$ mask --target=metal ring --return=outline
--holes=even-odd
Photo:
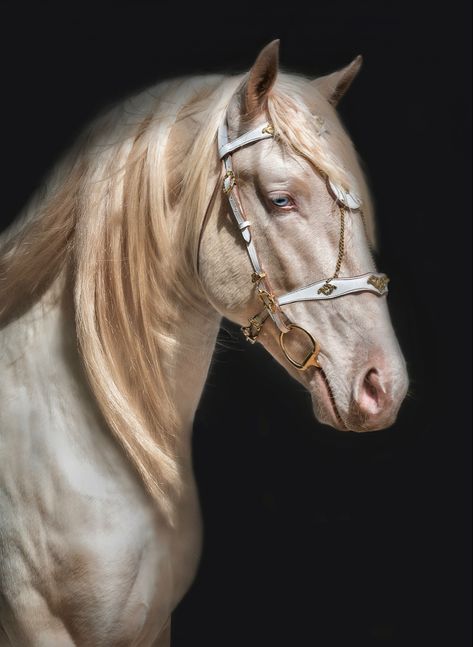
[[[281,331],[279,338],[279,342],[282,350],[287,360],[295,367],[299,370],[304,371],[311,366],[318,368],[321,368],[317,358],[321,350],[320,345],[308,331],[296,324],[288,323],[287,325],[288,331]],[[313,347],[312,351],[305,358],[302,363],[299,363],[290,356],[284,344],[284,336],[294,328],[301,330],[309,339]]]

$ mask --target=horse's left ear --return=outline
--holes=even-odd
[[[267,96],[273,85],[276,79],[278,71],[279,47],[280,40],[273,40],[261,50],[249,73],[248,77],[242,89],[243,109],[247,115],[252,116],[264,110]]]
[[[312,83],[331,104],[336,106],[348,89],[360,70],[363,60],[360,54],[347,66],[331,74],[315,79]]]

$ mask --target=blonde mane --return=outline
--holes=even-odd
[[[94,122],[48,181],[45,191],[30,204],[22,219],[3,236],[0,245],[0,324],[5,325],[30,308],[60,277],[69,276],[74,292],[77,336],[82,360],[94,395],[109,426],[140,475],[146,487],[170,518],[180,490],[179,439],[175,404],[164,373],[169,356],[183,301],[198,308],[202,301],[198,272],[199,238],[211,196],[222,172],[216,149],[216,132],[241,77],[203,76],[165,82],[121,104]],[[268,101],[269,116],[283,142],[327,175],[350,187],[354,182],[369,206],[369,197],[350,141],[328,103],[300,76],[281,74]],[[316,135],[312,102],[327,123],[328,137]],[[366,214],[371,240],[374,235],[370,209]]]

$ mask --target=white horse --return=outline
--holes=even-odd
[[[278,42],[263,49],[249,73],[242,77],[206,76],[164,82],[113,109],[94,123],[50,178],[21,219],[3,238],[0,251],[1,289],[0,568],[0,644],[26,647],[140,645],[170,645],[170,615],[193,581],[201,549],[201,524],[191,456],[191,433],[194,414],[204,386],[222,316],[240,324],[250,341],[257,340],[311,392],[316,419],[342,430],[365,431],[391,426],[408,387],[405,365],[389,320],[386,302],[387,277],[376,272],[370,251],[374,232],[369,196],[351,143],[333,109],[359,70],[360,59],[338,72],[312,81],[278,71]],[[244,406],[244,386],[234,402]]]

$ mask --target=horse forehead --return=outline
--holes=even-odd
[[[240,151],[241,158],[238,162],[239,169],[246,175],[257,175],[264,179],[288,179],[295,177],[311,180],[314,174],[314,170],[307,160],[281,145],[275,140],[268,139],[257,143]]]

